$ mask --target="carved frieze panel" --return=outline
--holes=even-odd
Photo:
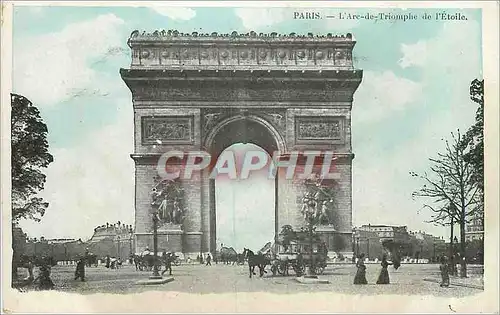
[[[141,118],[142,136],[142,144],[145,145],[172,144],[192,144],[194,141],[194,116],[145,116]]]
[[[272,51],[270,48],[264,47],[259,47],[257,51],[257,56],[258,64],[263,65],[268,65],[273,64],[273,58]]]
[[[297,143],[309,143],[313,142],[318,143],[344,143],[345,133],[344,125],[345,118],[338,116],[305,116],[303,117],[295,117],[295,139]]]
[[[179,52],[180,61],[182,65],[199,65],[199,49],[196,47],[188,47],[184,48],[181,48]]]
[[[173,64],[190,65],[208,64],[213,65],[285,65],[289,64],[296,65],[330,65],[344,67],[353,65],[351,53],[355,43],[351,35],[346,36],[318,35],[309,34],[305,35],[298,35],[294,33],[287,35],[279,35],[275,33],[267,34],[239,34],[235,32],[223,35],[215,33],[202,35],[196,32],[189,34],[183,34],[176,31],[158,30],[152,33],[134,31],[131,35],[128,42],[133,52],[133,66],[157,66]]]
[[[133,65],[139,66],[154,66],[180,64],[183,65],[333,65],[341,67],[352,66],[352,53],[350,49],[344,48],[317,48],[285,46],[260,46],[256,47],[238,46],[201,47],[193,46],[161,46],[159,47],[144,47],[133,49],[132,52]]]

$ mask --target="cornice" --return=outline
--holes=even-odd
[[[136,81],[147,80],[173,80],[177,79],[186,80],[228,80],[226,79],[236,80],[240,79],[247,80],[277,80],[316,81],[323,81],[327,80],[336,81],[351,81],[359,84],[362,80],[363,70],[329,69],[307,68],[309,69],[289,69],[277,67],[264,69],[257,69],[250,67],[243,69],[239,69],[234,67],[225,69],[209,68],[205,68],[198,66],[193,67],[184,67],[164,69],[160,68],[136,69],[120,69],[120,74],[124,80],[132,80]]]

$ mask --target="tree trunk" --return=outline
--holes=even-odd
[[[461,220],[460,225],[460,234],[461,238],[460,243],[460,253],[461,251],[460,258],[460,264],[461,268],[460,275],[461,278],[467,278],[466,261],[466,252],[465,231],[465,220]]]

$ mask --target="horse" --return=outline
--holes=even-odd
[[[256,266],[259,267],[259,271],[260,277],[263,277],[264,273],[266,273],[265,269],[266,265],[270,263],[270,260],[261,253],[256,254],[252,251],[250,249],[244,248],[243,254],[246,259],[247,259],[249,268],[249,278],[251,278],[253,273],[253,275],[255,275],[255,271],[254,270]]]
[[[131,255],[133,262],[135,266],[136,271],[142,271],[141,257],[137,254],[132,254],[134,255]]]
[[[222,247],[220,251],[220,261],[225,264],[230,264],[234,265],[237,261],[238,254],[237,253],[232,247],[228,248],[229,247]]]

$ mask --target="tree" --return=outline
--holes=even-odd
[[[46,177],[41,170],[45,168],[53,161],[53,156],[48,152],[47,131],[47,127],[40,116],[39,110],[26,98],[20,95],[15,94],[11,94],[11,136],[12,186],[12,221],[14,225],[21,219],[31,219],[39,222],[49,204],[36,195],[44,188]]]
[[[431,163],[430,173],[418,174],[414,172],[410,172],[411,176],[421,179],[424,183],[423,186],[412,194],[413,197],[421,197],[433,200],[433,204],[426,204],[423,206],[432,212],[431,218],[431,222],[443,223],[447,220],[453,219],[460,227],[461,241],[460,248],[461,258],[465,257],[466,250],[465,243],[465,226],[468,221],[482,206],[480,194],[480,189],[475,181],[471,180],[474,175],[474,166],[470,161],[465,159],[466,148],[460,145],[463,140],[462,136],[458,130],[456,135],[452,133],[452,143],[446,140],[446,149],[444,154],[439,153],[437,158],[433,158],[429,159]],[[461,277],[467,277],[465,260],[461,259]]]
[[[470,85],[470,97],[473,102],[479,105],[479,106],[476,112],[475,124],[471,126],[464,136],[460,144],[466,151],[464,158],[467,162],[471,163],[473,167],[473,173],[470,179],[477,184],[480,190],[480,196],[482,205],[482,209],[477,214],[482,218],[484,227],[484,80],[474,79]]]

